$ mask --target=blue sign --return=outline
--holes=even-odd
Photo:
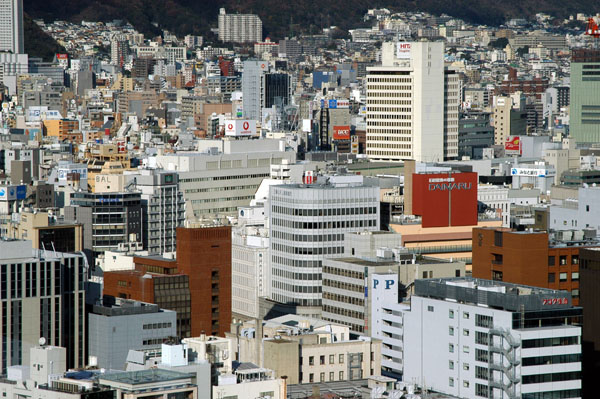
[[[323,108],[324,108],[325,104],[325,100],[323,99],[321,99],[320,102],[320,107]]]
[[[335,99],[330,99],[328,102],[328,107],[331,109],[336,109],[337,107],[337,100]]]
[[[26,187],[25,185],[21,185],[16,187],[16,198],[19,199],[25,199],[26,197]]]

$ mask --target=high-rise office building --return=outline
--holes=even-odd
[[[267,73],[262,75],[261,89],[261,104],[262,108],[270,108],[275,105],[280,106],[284,106],[290,104],[291,92],[292,88],[290,75],[286,73]]]
[[[389,42],[382,45],[382,66],[367,68],[367,156],[374,161],[401,161],[408,159],[431,162],[444,160],[444,147],[452,158],[457,157],[458,91],[458,79],[452,74],[446,75],[444,69],[444,44],[440,42]],[[445,147],[445,137],[450,141]],[[445,126],[449,129],[446,135]]]
[[[600,141],[600,79],[600,50],[574,50],[572,54],[571,69],[570,110],[570,135],[575,139],[577,143],[594,143]]]
[[[135,188],[141,192],[142,229],[140,239],[149,255],[160,255],[167,252],[174,252],[176,244],[176,228],[183,225],[185,218],[185,214],[183,194],[179,187],[178,173],[147,169],[131,175],[126,175],[130,182],[135,178]]]
[[[242,99],[243,112],[244,118],[258,120],[261,118],[261,105],[263,75],[269,71],[269,65],[264,61],[259,61],[252,60],[243,62],[242,87],[243,96]]]
[[[338,257],[344,254],[344,233],[350,232],[379,230],[379,187],[366,185],[358,177],[340,176],[332,176],[319,179],[316,184],[299,184],[271,186],[269,196],[271,278],[272,282],[271,295],[273,300],[280,303],[303,306],[308,314],[320,317],[322,292],[322,261],[327,258]]]
[[[0,0],[0,52],[10,52],[14,54],[24,54],[24,41],[23,18],[23,0]]]
[[[221,8],[218,18],[218,36],[220,41],[225,42],[237,42],[235,43],[250,42],[254,43],[262,41],[262,22],[258,16],[254,14],[227,14],[224,8]]]
[[[0,366],[2,374],[6,374],[7,367],[17,365],[29,364],[29,350],[37,345],[41,337],[47,344],[65,347],[67,351],[67,367],[82,367],[86,364],[85,331],[85,284],[87,280],[87,265],[85,257],[81,254],[62,253],[48,250],[32,250],[31,241],[0,241],[0,316],[2,321],[0,331]]]

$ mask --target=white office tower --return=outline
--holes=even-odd
[[[367,156],[373,161],[399,161],[410,159],[426,162],[440,161],[444,160],[444,89],[445,85],[444,64],[444,44],[440,42],[387,42],[382,45],[382,66],[367,68]]]
[[[404,381],[416,383],[434,391],[462,398],[581,398],[581,323],[582,309],[572,305],[570,292],[546,289],[471,278],[415,280],[415,292],[411,299],[411,310],[404,313]]]
[[[379,187],[365,184],[361,176],[319,176],[315,184],[298,184],[270,186],[268,207],[270,226],[271,296],[274,301],[281,303],[302,306],[307,315],[320,316],[322,300],[322,261],[327,258],[340,257],[344,252],[344,233],[368,230],[369,231],[379,230]]]
[[[237,43],[248,42],[254,43],[262,41],[262,22],[258,16],[254,14],[226,14],[225,8],[221,8],[218,19],[219,40],[223,42],[233,42]]]
[[[14,54],[24,54],[24,41],[23,18],[23,4],[22,0],[0,0],[0,52],[10,52]]]

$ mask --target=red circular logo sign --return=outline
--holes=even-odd
[[[265,64],[261,64],[261,68],[264,69],[265,68]]]
[[[233,125],[232,124],[228,124],[227,128],[229,129],[233,129]]]
[[[248,122],[244,122],[243,124],[243,128],[244,130],[248,130],[249,128],[249,124]]]

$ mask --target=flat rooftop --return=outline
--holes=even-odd
[[[567,291],[562,291],[490,280],[467,277],[454,277],[456,278],[424,279],[415,281],[415,292],[416,296],[467,303],[482,306],[513,312],[518,311],[533,311],[567,309],[573,309],[571,293]]]
[[[150,369],[146,370],[113,373],[101,375],[99,380],[103,380],[133,385],[137,385],[161,382],[173,381],[192,378],[192,375],[165,369]]]

